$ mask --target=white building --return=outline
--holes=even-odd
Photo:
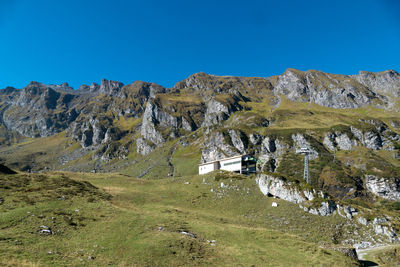
[[[223,170],[234,172],[242,173],[242,155],[237,156],[223,159],[220,160],[220,169]]]
[[[205,174],[219,169],[234,172],[241,173],[245,173],[247,174],[256,172],[256,159],[255,159],[248,155],[233,156],[235,157],[226,158],[210,162],[199,164],[199,174]]]
[[[206,173],[214,171],[219,169],[219,161],[212,161],[214,162],[209,162],[201,164],[199,164],[199,174],[206,174]]]

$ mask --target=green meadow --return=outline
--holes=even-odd
[[[260,192],[253,176],[243,176],[224,173],[214,173],[203,176],[186,176],[154,180],[133,178],[119,173],[101,174],[53,172],[40,174],[30,174],[0,175],[0,195],[2,199],[0,222],[0,263],[6,266],[341,266],[358,265],[355,261],[338,252],[322,249],[321,245],[330,243],[337,224],[342,224],[344,220],[340,216],[321,217],[304,212],[295,205],[276,199],[266,197]],[[278,202],[278,207],[270,206],[273,201]]]

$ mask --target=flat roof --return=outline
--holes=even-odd
[[[213,163],[227,160],[236,158],[246,156],[244,155],[237,155],[239,156],[228,157],[230,158],[225,158],[217,160],[204,163],[198,164],[199,166],[206,165]]]

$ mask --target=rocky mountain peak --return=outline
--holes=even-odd
[[[81,93],[95,93],[99,91],[100,85],[94,82],[90,85],[91,86],[85,84],[81,85],[78,89],[77,91]]]
[[[115,95],[118,91],[119,93],[120,89],[125,85],[122,82],[109,80],[105,79],[101,79],[101,84],[99,89],[99,93],[103,93],[107,95]]]
[[[201,72],[190,75],[187,79],[177,83],[174,87],[174,88],[178,89],[191,88],[195,90],[208,90],[213,88],[212,86],[214,85],[213,82],[214,81],[216,76],[204,73],[205,72]]]
[[[123,91],[125,91],[127,95],[132,95],[136,97],[148,99],[149,98],[154,98],[156,94],[165,93],[167,92],[167,89],[157,84],[148,82],[140,81],[136,81],[131,84],[123,87]]]
[[[72,92],[75,90],[72,87],[71,88],[67,82],[65,82],[59,85],[48,85],[48,87],[53,88],[51,89],[58,90],[68,92]]]
[[[0,94],[5,95],[9,95],[14,93],[20,90],[13,87],[7,86],[6,88],[2,89],[0,89]]]
[[[24,88],[39,87],[44,87],[46,86],[42,83],[36,81],[32,81]]]

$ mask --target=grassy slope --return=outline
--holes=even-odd
[[[346,257],[338,253],[319,248],[318,243],[323,242],[329,243],[330,236],[336,224],[342,223],[342,218],[335,216],[327,218],[304,213],[294,205],[283,201],[266,198],[259,191],[253,179],[248,177],[242,179],[234,175],[217,181],[212,175],[155,180],[142,180],[116,174],[56,173],[50,175],[54,181],[68,177],[78,180],[87,180],[114,196],[110,202],[98,197],[96,201],[87,201],[93,196],[94,191],[60,200],[50,191],[49,197],[32,205],[17,205],[12,209],[6,209],[8,196],[12,191],[13,199],[17,200],[24,195],[34,194],[34,190],[26,192],[0,188],[0,193],[7,200],[0,206],[3,210],[0,222],[0,262],[18,265],[36,263],[43,265],[112,265],[167,266],[198,265],[236,266],[263,265],[277,266],[310,265],[348,266],[355,263]],[[43,236],[36,233],[41,225],[48,225],[61,232],[50,236]],[[180,233],[182,230],[196,234],[196,239]],[[271,201],[279,202],[279,208],[271,208]],[[220,182],[228,183],[230,188],[220,188]],[[34,180],[29,188],[39,188]],[[206,240],[216,240],[214,247]],[[75,226],[70,226],[70,221],[76,222]],[[51,217],[56,217],[54,224]],[[157,230],[161,226],[163,231]]]
[[[64,132],[45,138],[37,138],[35,139],[27,138],[22,142],[7,146],[2,146],[0,156],[6,165],[15,169],[34,169],[38,170],[47,167],[56,167],[59,163],[58,161],[60,156],[66,151],[66,147],[71,141],[65,137],[65,132]]]

